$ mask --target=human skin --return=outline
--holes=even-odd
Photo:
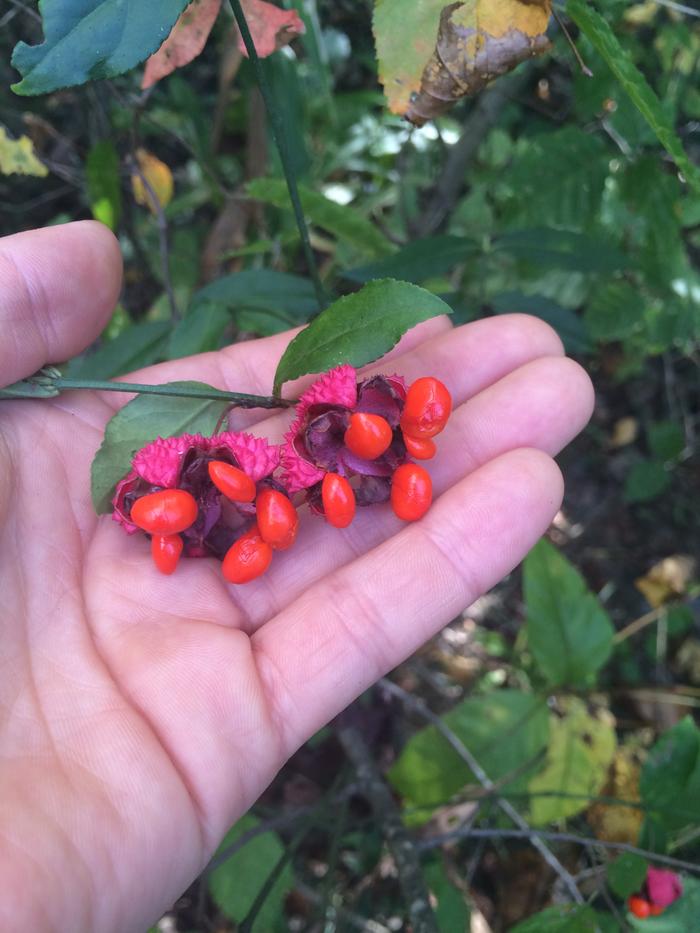
[[[183,560],[171,578],[154,571],[145,536],[129,537],[108,517],[96,517],[90,501],[89,466],[108,420],[129,396],[74,391],[48,401],[0,402],[0,785],[0,928],[5,932],[142,933],[202,870],[228,827],[252,805],[293,751],[379,677],[394,668],[518,563],[546,529],[562,502],[562,475],[551,458],[585,426],[594,404],[590,381],[578,364],[566,359],[556,333],[536,318],[510,314],[455,328],[443,317],[414,328],[375,371],[437,376],[449,386],[456,407],[430,463],[437,499],[422,521],[405,526],[384,506],[361,510],[350,528],[341,532],[305,514],[295,547],[276,556],[266,576],[239,589],[225,584],[215,560]],[[117,300],[122,274],[117,243],[107,229],[91,221],[15,235],[0,241],[0,382],[7,385],[79,352],[101,332]],[[268,395],[277,362],[291,335],[283,334],[147,369],[128,378],[150,383],[196,378],[224,389]],[[238,411],[232,423],[278,442],[292,415]],[[285,389],[294,398],[311,380],[301,380]]]

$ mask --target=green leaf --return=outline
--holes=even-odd
[[[342,273],[343,277],[352,281],[366,282],[376,278],[390,277],[419,284],[429,278],[446,274],[456,266],[481,253],[481,248],[478,243],[465,237],[442,235],[413,241],[391,256],[373,263],[353,268]]]
[[[557,130],[522,138],[518,141],[512,164],[498,173],[496,195],[500,202],[504,221],[511,227],[548,227],[587,232],[597,224],[608,170],[608,155],[601,139],[572,124]],[[565,170],[547,172],[547,184],[542,184],[544,167],[566,166]]]
[[[74,359],[65,370],[65,376],[74,379],[110,379],[151,364],[164,356],[168,336],[171,326],[167,321],[149,321],[129,326],[115,338],[105,342],[95,351]]]
[[[626,281],[606,282],[593,295],[584,313],[584,321],[590,337],[595,341],[606,342],[626,338],[644,328],[644,301],[637,290]]]
[[[371,256],[382,256],[393,252],[393,246],[373,224],[351,207],[339,205],[323,195],[303,186],[299,186],[299,192],[304,213],[312,223],[326,230],[355,247],[358,251]],[[282,179],[260,178],[250,182],[246,188],[250,196],[263,202],[285,210],[293,210],[286,184]]]
[[[240,922],[245,918],[271,871],[285,852],[277,834],[270,831],[254,837],[210,874],[208,881],[209,890],[217,905],[230,919]],[[293,887],[294,879],[291,867],[286,865],[268,895],[256,919],[255,929],[261,931],[274,931],[288,928],[281,925],[286,894]],[[259,820],[249,813],[234,825],[222,842],[219,851],[229,846],[245,833],[259,826]]]
[[[463,894],[450,880],[446,872],[441,857],[432,857],[425,866],[424,873],[426,881],[435,900],[434,913],[438,928],[441,933],[456,933],[469,930],[471,913]]]
[[[474,755],[490,778],[495,781],[510,777],[505,782],[505,792],[527,787],[528,764],[535,766],[548,740],[549,716],[545,703],[537,697],[514,690],[500,690],[485,697],[472,697],[463,701],[443,717],[445,723]],[[403,796],[405,807],[434,808],[443,803],[467,784],[477,784],[476,779],[467,765],[434,726],[428,726],[414,735],[406,745],[388,775],[390,783]]]
[[[30,46],[23,42],[17,43],[12,56],[12,64],[24,78],[11,87],[19,95],[38,95],[66,87],[117,76],[130,70],[150,56],[164,42],[189,0],[151,0],[147,4],[140,0],[40,0],[45,41],[41,45]]]
[[[204,303],[219,304],[237,315],[244,311],[261,311],[278,316],[290,326],[305,322],[316,309],[317,305],[313,284],[308,279],[267,269],[246,270],[217,279],[195,293],[190,304],[192,309]]]
[[[605,785],[616,747],[616,736],[609,714],[591,715],[582,701],[572,697],[562,701],[562,715],[553,714],[550,721],[550,737],[545,768],[530,780],[528,789],[534,796],[531,803],[531,821],[536,825],[543,825],[571,817],[585,809]]]
[[[623,496],[626,502],[633,504],[653,500],[669,487],[671,480],[671,475],[666,469],[663,462],[656,460],[642,460],[633,465],[625,480]]]
[[[108,140],[102,140],[92,147],[87,157],[86,172],[88,195],[93,217],[108,226],[111,230],[116,231],[121,214],[122,203],[119,170],[119,156],[112,142]]]
[[[449,306],[436,296],[418,286],[389,279],[372,281],[357,292],[339,299],[327,308],[291,341],[280,361],[275,375],[274,386],[275,394],[285,382],[310,373],[321,373],[344,362],[359,368],[381,357],[393,347],[405,332],[420,322],[442,314],[452,314]]]
[[[494,240],[492,247],[495,252],[505,252],[517,259],[550,268],[554,268],[592,273],[611,273],[630,266],[630,260],[612,244],[599,237],[595,238],[585,234],[574,231],[549,228],[534,228],[514,230],[503,234]]]
[[[219,349],[222,336],[226,328],[231,322],[231,314],[221,305],[208,303],[200,305],[193,309],[179,322],[170,335],[168,350],[168,359],[175,359],[195,354]]]
[[[648,863],[641,855],[629,852],[624,852],[619,856],[607,864],[606,869],[607,880],[610,888],[618,897],[625,899],[636,892],[640,890],[646,878]]]
[[[140,395],[126,404],[107,424],[103,441],[92,463],[91,476],[91,489],[93,505],[99,515],[110,511],[114,487],[129,471],[133,455],[146,444],[157,437],[176,436],[185,433],[201,433],[205,435],[212,433],[220,416],[228,406],[227,402],[163,396]],[[171,385],[209,387],[197,382],[179,382]]]
[[[619,193],[629,213],[628,228],[628,248],[638,257],[638,264],[645,274],[645,279],[661,289],[667,289],[670,281],[677,277],[685,277],[688,265],[688,261],[680,223],[680,208],[682,201],[682,187],[677,177],[663,172],[657,155],[647,155],[626,166],[619,180]]]
[[[564,307],[544,296],[536,295],[529,295],[516,291],[499,293],[490,300],[490,304],[496,315],[516,312],[530,314],[543,320],[555,329],[563,341],[567,353],[589,353],[594,348],[589,338],[582,318],[569,308]]]
[[[650,424],[648,431],[649,445],[653,454],[657,459],[665,462],[675,460],[680,456],[685,447],[685,433],[682,425],[675,421],[668,420]]]
[[[643,766],[640,782],[641,799],[646,811],[665,829],[678,830],[689,824],[697,824],[700,820],[700,732],[690,717],[686,717],[661,737],[651,750]]]
[[[641,920],[627,912],[626,919],[632,929],[644,933],[694,933],[698,928],[698,919],[700,915],[700,879],[685,876],[683,880],[683,893],[680,898],[664,910],[662,914],[657,917],[649,917]]]
[[[598,933],[596,912],[588,906],[564,905],[548,908],[511,928],[511,933]]]
[[[694,189],[700,193],[700,172],[689,159],[663,106],[643,75],[620,44],[607,21],[585,0],[567,0],[567,12],[606,62],[632,101],[647,121],[661,143]]]
[[[237,326],[240,331],[249,332],[261,336],[268,336],[283,332],[295,326],[299,323],[283,313],[266,309],[243,309],[236,313],[235,318]]]
[[[614,630],[608,615],[574,566],[546,539],[542,539],[525,559],[523,572],[524,592],[527,617],[526,626],[528,644],[541,675],[549,686],[583,687],[592,684],[599,669],[604,665],[611,653]]]

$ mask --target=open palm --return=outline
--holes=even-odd
[[[394,667],[518,563],[546,528],[560,504],[563,483],[551,458],[584,426],[591,412],[592,391],[586,373],[564,357],[558,336],[539,320],[514,314],[454,328],[441,318],[408,333],[381,371],[400,371],[409,381],[421,375],[436,374],[454,394],[455,412],[439,443],[439,455],[430,467],[438,500],[419,524],[403,526],[385,506],[360,511],[353,525],[343,533],[309,516],[292,551],[277,554],[266,576],[240,589],[224,584],[216,560],[183,560],[174,576],[165,578],[153,570],[145,537],[129,538],[111,520],[94,516],[89,493],[89,464],[120,397],[75,392],[47,402],[0,402],[0,574],[2,649],[0,697],[0,930],[128,931],[145,929],[200,871],[230,824],[248,808],[299,745],[381,675]],[[100,331],[117,298],[121,269],[115,242],[99,224],[80,223],[0,240],[0,380],[7,384],[79,351]],[[194,378],[227,389],[267,394],[287,334],[152,368],[137,377],[148,383]],[[239,412],[232,425],[279,441],[291,415]]]

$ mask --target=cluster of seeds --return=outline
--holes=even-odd
[[[660,915],[683,894],[682,880],[679,875],[670,871],[649,866],[642,889],[628,898],[627,903],[628,909],[633,916],[641,920]]]
[[[173,573],[181,557],[215,556],[222,561],[222,574],[229,583],[242,584],[261,576],[269,567],[275,550],[286,550],[294,544],[299,524],[297,505],[306,504],[335,528],[345,528],[352,523],[357,507],[389,501],[396,516],[406,521],[419,520],[432,502],[432,481],[425,467],[413,461],[431,459],[437,451],[433,438],[443,430],[451,413],[451,396],[443,383],[432,377],[419,378],[408,388],[400,376],[376,376],[358,381],[355,370],[345,364],[325,374],[304,393],[296,407],[296,419],[279,447],[245,433],[225,432],[208,437],[189,435],[153,441],[134,456],[130,473],[116,486],[113,516],[130,535],[141,531],[150,536],[153,563],[164,575]],[[279,480],[274,476],[280,464],[283,470]]]

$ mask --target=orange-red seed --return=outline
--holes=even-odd
[[[208,470],[211,481],[222,494],[232,501],[237,502],[251,502],[255,499],[256,489],[254,481],[242,470],[223,461],[209,461]]]
[[[184,547],[184,542],[179,534],[171,535],[153,535],[151,542],[151,551],[154,563],[157,568],[162,574],[170,575],[175,571]]]
[[[344,528],[350,525],[354,517],[356,509],[356,501],[354,492],[348,480],[338,474],[328,473],[324,476],[322,484],[322,499],[325,518],[331,525],[337,528]]]
[[[403,433],[415,438],[432,438],[443,430],[452,411],[452,400],[449,391],[441,381],[433,377],[421,377],[409,387],[400,423]]]
[[[647,900],[639,896],[631,896],[628,900],[627,905],[630,912],[636,917],[640,919],[644,919],[650,916],[651,910],[651,906]]]
[[[164,489],[142,497],[135,502],[131,509],[130,518],[132,522],[147,533],[155,535],[171,535],[180,533],[190,527],[196,521],[198,509],[196,501],[188,491],[176,489]]]
[[[373,460],[381,456],[390,447],[393,437],[393,432],[387,420],[379,415],[362,412],[356,412],[351,415],[349,425],[344,436],[344,441],[349,450],[357,456],[364,459]]]
[[[412,457],[419,460],[426,460],[434,457],[437,450],[436,445],[432,439],[428,438],[415,438],[408,435],[404,434],[403,437],[408,454]]]
[[[414,521],[419,519],[426,513],[432,502],[432,482],[430,476],[424,468],[415,463],[407,463],[397,468],[392,477],[391,494],[391,504],[396,515],[401,519],[407,521]]]
[[[231,546],[225,556],[222,565],[222,574],[229,583],[238,584],[245,584],[261,576],[268,568],[272,559],[273,553],[271,546],[260,537],[259,530],[257,524]]]
[[[256,501],[256,511],[258,528],[262,539],[270,545],[273,549],[284,550],[290,547],[295,541],[298,529],[299,521],[296,509],[288,497],[281,492],[271,488],[263,488],[258,494]]]

